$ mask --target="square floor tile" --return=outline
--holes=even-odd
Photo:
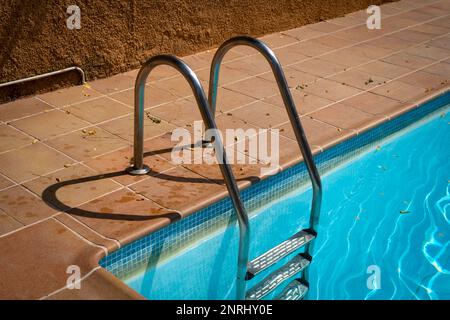
[[[104,79],[97,80],[90,82],[91,88],[104,94],[108,94],[116,92],[122,90],[133,88],[135,83],[135,77],[130,76],[122,74],[118,74]]]
[[[137,176],[126,173],[125,170],[133,164],[133,147],[128,147],[103,155],[97,157],[85,163],[85,165],[97,171],[98,174],[104,174],[108,176],[112,179],[124,185],[127,185],[147,178],[151,175],[155,175],[173,167],[169,161],[158,155],[150,153],[153,151],[159,151],[154,148],[153,138],[145,142],[144,147],[144,163],[152,169],[149,175]],[[170,155],[170,151],[166,152]],[[167,141],[170,142],[170,137]]]
[[[237,92],[224,88],[219,88],[217,95],[216,110],[217,114],[227,112],[231,110],[251,103],[257,101],[257,99],[241,93]]]
[[[296,69],[289,67],[283,69],[285,77],[289,87],[290,88],[294,89],[300,86],[301,87],[314,82],[319,78],[318,76],[303,72]],[[272,82],[276,81],[274,76],[271,72],[260,76],[260,77]]]
[[[163,120],[175,126],[179,127],[183,127],[187,125],[193,125],[194,121],[202,121],[202,117],[198,106],[194,99],[195,98],[186,98],[188,99],[183,99],[150,109],[146,112],[150,115]]]
[[[333,101],[328,99],[323,98],[312,94],[306,93],[301,90],[293,89],[295,90],[291,90],[291,94],[299,114],[304,114],[309,113],[325,106],[333,103]],[[264,99],[263,101],[277,106],[281,108],[287,114],[285,106],[281,96],[277,94],[277,96]]]
[[[132,143],[134,139],[134,115],[130,115],[124,117],[106,122],[101,124],[100,127],[126,140],[130,143]],[[147,139],[160,135],[173,129],[175,127],[162,120],[151,115],[150,113],[146,112],[144,119],[144,138]]]
[[[326,77],[339,72],[344,71],[347,67],[343,65],[339,64],[335,62],[329,62],[324,60],[316,59],[311,59],[309,60],[292,65],[290,67],[297,70],[322,77]]]
[[[128,107],[123,104],[112,99],[107,97],[100,97],[100,98],[86,102],[81,103],[69,106],[65,110],[78,117],[86,121],[94,124],[100,122],[108,120],[134,112],[132,108]]]
[[[13,120],[34,114],[42,112],[47,110],[54,109],[51,106],[35,98],[24,98],[11,102],[0,105],[0,120],[5,122]]]
[[[260,40],[264,42],[272,49],[298,42],[298,40],[288,36],[281,33],[273,33],[259,38]]]
[[[450,80],[450,63],[442,62],[440,62],[424,69],[422,71],[446,77],[447,80]],[[448,60],[446,61],[450,61],[450,60]]]
[[[0,172],[10,178],[17,182],[22,182],[22,181],[38,177],[46,174],[50,172],[64,167],[64,165],[73,163],[73,160],[41,143],[36,143],[31,145],[0,154]]]
[[[147,85],[145,89],[144,108],[149,108],[164,104],[178,99],[180,98],[167,91],[157,87],[153,84],[151,85]],[[117,100],[125,104],[130,107],[135,108],[134,97],[135,97],[134,88],[111,94],[108,96],[113,99]]]
[[[42,113],[11,122],[11,125],[35,137],[40,140],[44,140],[88,126],[90,124],[66,112],[58,110],[54,110]]]
[[[370,124],[380,123],[381,120],[386,118],[382,116],[375,116],[370,114],[340,103],[338,103],[310,114],[312,118],[329,124],[342,129],[360,131],[361,127],[365,127]]]
[[[225,88],[250,96],[257,99],[261,99],[278,93],[278,88],[275,81],[270,81],[260,77],[254,77],[249,79],[245,80],[229,85],[225,86]]]
[[[88,85],[83,85],[62,89],[47,93],[42,94],[37,96],[39,98],[53,106],[60,107],[66,106],[75,103],[95,98],[100,96],[101,94],[96,91],[89,88]]]
[[[369,92],[365,92],[345,100],[341,101],[342,104],[351,106],[351,107],[373,115],[389,116],[393,112],[399,108],[399,101],[391,99]]]
[[[331,53],[326,54],[319,57],[320,60],[324,60],[333,63],[337,62],[341,65],[348,67],[352,67],[366,63],[374,59],[366,56],[362,53],[356,53],[355,47],[340,49]]]
[[[301,27],[292,29],[284,31],[282,33],[289,36],[294,38],[297,40],[302,41],[311,38],[313,38],[326,34],[326,33],[315,30],[312,29],[307,26],[303,26]]]
[[[289,49],[293,51],[308,57],[313,57],[324,54],[333,50],[335,50],[334,48],[330,46],[326,46],[316,39],[309,39],[290,46],[289,45]]]
[[[225,187],[215,183],[193,172],[178,166],[161,174],[131,186],[134,191],[147,197],[164,207],[181,212],[186,213],[194,212],[208,204],[212,203],[216,200],[225,195],[226,191]],[[205,194],[209,195],[206,198]]]
[[[404,67],[381,61],[375,61],[358,67],[353,70],[366,72],[371,75],[384,77],[386,78],[393,79],[405,74],[411,72],[411,69]]]
[[[258,127],[267,129],[281,124],[289,120],[288,116],[286,111],[282,109],[267,103],[260,101],[257,102],[238,109],[232,111],[231,115],[237,118],[248,121],[249,123],[254,125]]]
[[[312,119],[308,116],[304,116],[300,118],[302,126],[306,134],[309,143],[312,148],[320,147],[321,148],[325,148],[335,144],[337,142],[356,134],[354,131],[348,130],[343,130],[329,124],[318,121]],[[287,137],[297,142],[291,123],[287,123],[277,128],[280,130],[280,135]]]
[[[232,69],[226,66],[228,65],[224,64],[220,66],[219,79],[219,86],[221,86],[234,82],[242,80],[250,76],[246,73],[236,69]],[[196,72],[196,73],[198,77],[201,81],[209,81],[210,75],[210,70],[208,67],[207,69],[203,69]],[[204,88],[205,92],[209,89],[205,86]]]
[[[433,60],[439,60],[447,58],[445,57],[450,57],[450,50],[448,50],[436,47],[431,46],[428,44],[424,44],[419,46],[410,48],[406,50],[405,49],[405,53]]]
[[[88,201],[120,188],[120,185],[114,182],[107,177],[101,177],[94,171],[81,164],[78,164],[41,177],[25,183],[24,186],[38,195],[44,198],[43,192],[47,189],[46,195],[49,195],[46,200],[53,203],[60,211],[65,211],[72,207]],[[58,202],[62,202],[60,207]]]
[[[0,207],[4,212],[17,221],[24,225],[30,224],[49,217],[52,215],[57,213],[58,211],[52,208],[43,201],[37,196],[32,193],[21,186],[15,186],[2,191],[0,191]]]
[[[330,100],[337,101],[347,98],[361,92],[359,89],[337,82],[325,79],[317,81],[317,82],[304,88],[304,92],[313,94]]]
[[[409,84],[413,86],[419,86],[419,87],[431,90],[434,89],[438,89],[443,86],[449,84],[446,76],[435,75],[430,73],[421,71],[416,72],[412,73],[398,79],[398,81]]]
[[[23,146],[32,142],[33,141],[30,137],[11,127],[6,125],[0,125],[0,153]]]
[[[97,266],[93,259],[102,257],[103,250],[97,246],[91,244],[54,219],[48,220],[20,230],[0,239],[0,256],[7,257],[7,263],[0,264],[0,272],[2,276],[2,296],[15,300],[35,300],[43,298],[53,292],[59,291],[67,285],[68,273],[68,266],[75,265],[83,278]]]
[[[370,92],[403,102],[411,101],[420,97],[424,95],[428,91],[425,89],[417,86],[413,86],[396,80],[374,89]]]
[[[288,65],[294,63],[304,60],[308,58],[307,56],[298,52],[294,50],[292,50],[291,46],[287,46],[289,47],[284,47],[274,50],[274,52],[282,66]]]
[[[13,185],[14,183],[10,180],[5,177],[4,177],[0,175],[0,189],[3,189]]]
[[[254,76],[271,70],[269,64],[263,56],[258,54],[259,55],[248,57],[234,61],[229,62],[225,64],[227,68],[244,73],[248,76]]]
[[[384,77],[370,74],[363,71],[360,71],[352,69],[354,70],[349,70],[338,74],[334,76],[329,78],[331,80],[363,90],[368,90],[374,87],[383,84],[390,79]]]
[[[3,235],[10,232],[14,231],[23,226],[23,224],[16,220],[11,217],[2,211],[0,209],[0,235]]]
[[[382,59],[382,61],[390,63],[395,65],[400,66],[406,67],[412,70],[416,70],[417,69],[422,68],[434,62],[433,60],[426,58],[408,54],[404,52],[396,54],[395,54],[388,57]]]
[[[180,218],[180,215],[172,211],[165,209],[144,197],[129,190],[123,189],[102,197],[70,210],[69,214],[92,229],[106,237],[118,240],[122,245],[126,244],[162,227]]]
[[[50,140],[47,143],[51,146],[75,159],[79,161],[85,161],[101,154],[129,145],[127,141],[98,127],[90,127],[85,129],[76,131]]]

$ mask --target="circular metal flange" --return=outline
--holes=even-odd
[[[150,172],[151,168],[144,164],[142,167],[142,168],[137,169],[132,166],[127,168],[126,171],[128,174],[133,175],[144,175]]]

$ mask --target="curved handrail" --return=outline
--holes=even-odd
[[[208,98],[213,115],[215,114],[220,66],[224,56],[232,48],[239,45],[244,45],[252,47],[264,56],[268,62],[274,74],[277,83],[285,106],[303,157],[312,183],[313,193],[310,220],[310,229],[314,231],[319,219],[322,197],[322,188],[320,176],[313,159],[311,150],[305,134],[290,91],[286,81],[284,73],[278,60],[275,54],[266,44],[259,40],[246,36],[239,36],[230,39],[225,42],[219,47],[214,56],[211,66],[209,84]]]
[[[170,55],[158,55],[147,60],[141,68],[137,76],[135,84],[135,99],[134,136],[134,165],[127,169],[128,173],[135,175],[147,174],[150,169],[143,162],[143,146],[144,134],[143,130],[144,112],[144,101],[146,81],[151,71],[158,65],[168,65],[174,68],[182,74],[189,84],[192,89],[204,123],[207,129],[217,130],[216,124],[213,115],[211,114],[209,104],[204,92],[202,85],[195,74],[186,63],[174,56]],[[249,225],[248,216],[239,194],[239,190],[237,185],[231,168],[228,162],[224,147],[221,140],[220,135],[216,135],[214,141],[217,150],[222,151],[216,153],[222,174],[233,204],[236,211],[240,234],[238,258],[237,285],[237,299],[245,299],[245,276],[247,268],[249,249]]]

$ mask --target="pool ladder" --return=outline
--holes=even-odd
[[[138,73],[135,85],[134,152],[134,165],[126,170],[131,174],[136,175],[147,174],[151,169],[143,163],[143,126],[145,83],[150,72],[158,65],[168,65],[173,67],[181,73],[187,81],[192,89],[203,120],[207,129],[217,130],[214,117],[215,113],[218,83],[221,62],[228,51],[235,46],[244,45],[252,47],[262,54],[268,62],[276,79],[278,86],[311,180],[313,192],[309,224],[309,228],[302,230],[261,255],[249,261],[249,219],[241,198],[231,167],[227,161],[225,150],[219,135],[215,136],[214,142],[216,153],[221,171],[236,213],[239,226],[239,236],[238,267],[236,281],[236,299],[240,300],[247,299],[251,300],[263,298],[289,279],[295,279],[287,283],[277,298],[283,300],[300,300],[308,293],[308,267],[311,261],[312,241],[316,236],[315,228],[318,223],[320,213],[322,194],[322,187],[319,173],[315,165],[311,151],[281,66],[273,51],[261,41],[247,36],[240,36],[228,40],[219,47],[214,56],[210,70],[209,95],[207,100],[202,86],[194,72],[179,58],[169,55],[161,55],[153,57],[146,61]],[[250,289],[246,290],[247,282],[270,267],[280,263],[283,259],[291,254],[294,255],[288,262],[271,273]]]

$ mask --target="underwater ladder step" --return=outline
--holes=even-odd
[[[315,233],[310,230],[301,230],[293,236],[266,252],[249,262],[246,276],[246,280],[249,280],[259,273],[277,262],[281,259],[303,246],[315,238]]]
[[[251,289],[250,289],[246,295],[246,300],[257,300],[261,299],[276,288],[287,279],[302,271],[304,269],[310,264],[310,259],[302,254],[297,255],[283,266],[269,275]]]
[[[287,286],[276,299],[277,300],[299,300],[303,298],[306,294],[308,291],[308,286],[301,281],[301,280],[296,279],[287,285]]]

